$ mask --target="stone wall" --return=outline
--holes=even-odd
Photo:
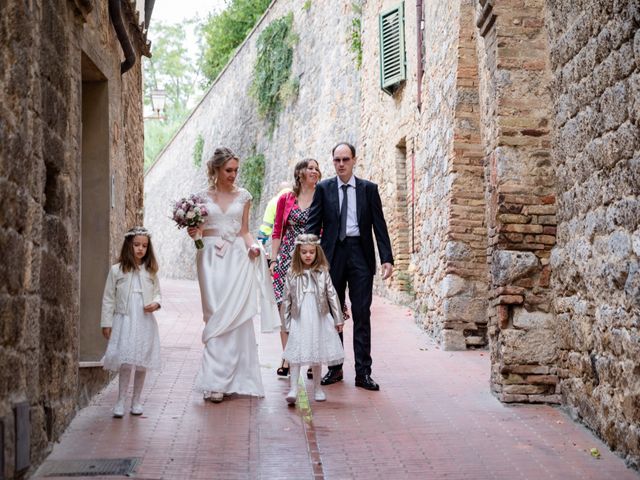
[[[284,180],[293,180],[293,164],[306,157],[318,158],[324,177],[332,175],[331,150],[333,144],[342,140],[356,142],[359,135],[359,78],[349,46],[349,31],[352,15],[351,2],[344,0],[313,1],[307,10],[303,0],[287,2],[274,1],[257,26],[215,82],[192,114],[145,175],[145,223],[154,232],[154,243],[158,252],[162,275],[174,278],[195,278],[195,250],[185,232],[178,231],[169,217],[170,201],[206,187],[206,162],[217,146],[228,146],[243,158],[255,152],[264,154],[266,161],[265,184],[262,197],[254,209],[252,229],[257,234],[258,221],[270,197],[276,193],[277,184]],[[255,102],[248,94],[256,52],[255,43],[261,31],[272,21],[293,12],[293,29],[299,38],[294,50],[292,73],[299,81],[299,90],[296,97],[288,101],[271,137],[265,122],[258,117]],[[193,163],[193,148],[199,134],[204,137],[203,165],[197,169]]]
[[[14,2],[5,2],[0,23],[0,85],[0,182],[0,242],[3,254],[0,270],[0,425],[4,448],[0,454],[4,471],[0,473],[1,478],[23,478],[37,466],[74,416],[84,384],[79,380],[79,330],[82,322],[93,322],[97,336],[99,319],[80,317],[81,277],[81,212],[96,205],[82,205],[82,82],[93,79],[92,72],[86,70],[85,57],[98,66],[109,85],[108,128],[113,150],[108,153],[117,186],[114,196],[118,209],[111,209],[111,228],[105,243],[118,244],[124,228],[140,220],[142,176],[141,74],[139,63],[120,81],[121,49],[109,20],[106,2],[95,3],[92,11],[86,9],[92,2]],[[17,405],[26,405],[26,416],[30,441],[16,438]],[[138,53],[147,49],[127,7],[129,34]],[[93,390],[108,378],[102,373],[87,369],[82,376]],[[92,245],[83,243],[82,248],[91,253]],[[17,450],[17,444],[26,444],[27,450]]]
[[[610,446],[622,454],[636,467],[640,464],[640,280],[640,135],[640,7],[637,1],[587,1],[578,9],[573,2],[548,2],[548,18],[556,130],[553,137],[553,157],[556,164],[557,186],[557,246],[553,251],[551,263],[553,270],[551,282],[555,298],[560,386],[563,399],[572,413],[601,435]]]
[[[400,300],[410,297],[424,327],[448,350],[486,344],[486,285],[484,209],[482,153],[480,146],[477,67],[473,1],[452,2],[424,1],[422,16],[424,21],[424,77],[418,82],[418,20],[416,9],[406,2],[404,29],[407,71],[407,79],[392,96],[382,92],[380,83],[378,15],[400,3],[393,0],[366,1],[363,14],[363,42],[361,150],[359,172],[379,183],[397,262],[393,279],[385,285],[377,284],[378,292]]]

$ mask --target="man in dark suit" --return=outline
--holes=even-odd
[[[353,330],[353,342],[356,376],[355,385],[370,390],[379,390],[379,386],[371,377],[371,343],[370,308],[372,300],[373,278],[376,270],[373,237],[374,231],[380,257],[383,279],[390,278],[393,268],[393,259],[390,241],[377,185],[354,176],[353,171],[356,161],[355,147],[347,143],[338,143],[332,151],[334,165],[337,176],[320,182],[316,187],[307,225],[307,232],[318,235],[322,232],[321,243],[330,264],[330,274],[342,305],[345,300],[345,291],[348,284],[354,325]],[[343,380],[342,365],[331,366],[322,380],[324,386]]]

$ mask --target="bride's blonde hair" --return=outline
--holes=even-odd
[[[237,160],[239,162],[238,156],[230,149],[226,147],[217,147],[215,150],[211,158],[207,162],[207,172],[209,187],[216,188],[219,169],[223,167],[227,162],[233,159]]]
[[[296,237],[295,244],[295,248],[292,256],[292,260],[290,270],[293,276],[301,275],[306,268],[316,271],[329,271],[329,263],[320,244],[319,236],[312,234],[301,234]],[[316,248],[316,256],[313,263],[308,267],[303,263],[300,252],[301,245],[314,245]]]

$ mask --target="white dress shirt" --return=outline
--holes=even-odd
[[[348,200],[347,211],[346,234],[349,237],[356,237],[360,235],[357,219],[356,190],[356,185],[355,176],[352,175],[348,182],[345,183],[349,186],[347,189]],[[341,187],[345,184],[338,176],[337,178],[340,212],[343,199],[343,191]]]

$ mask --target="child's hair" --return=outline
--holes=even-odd
[[[301,234],[296,237],[295,244],[290,270],[293,275],[301,275],[306,268],[316,271],[327,271],[329,268],[329,264],[320,243],[318,236],[311,234]],[[316,245],[316,256],[314,262],[308,267],[305,266],[301,259],[300,248],[303,245]]]
[[[135,260],[133,245],[133,241],[136,236],[146,236],[148,239],[148,245],[146,253],[142,260],[142,265],[144,265],[147,271],[153,274],[157,273],[159,268],[154,253],[151,240],[151,233],[144,227],[140,226],[136,226],[126,232],[124,236],[124,240],[119,259],[120,267],[124,273],[137,270],[138,266]]]

